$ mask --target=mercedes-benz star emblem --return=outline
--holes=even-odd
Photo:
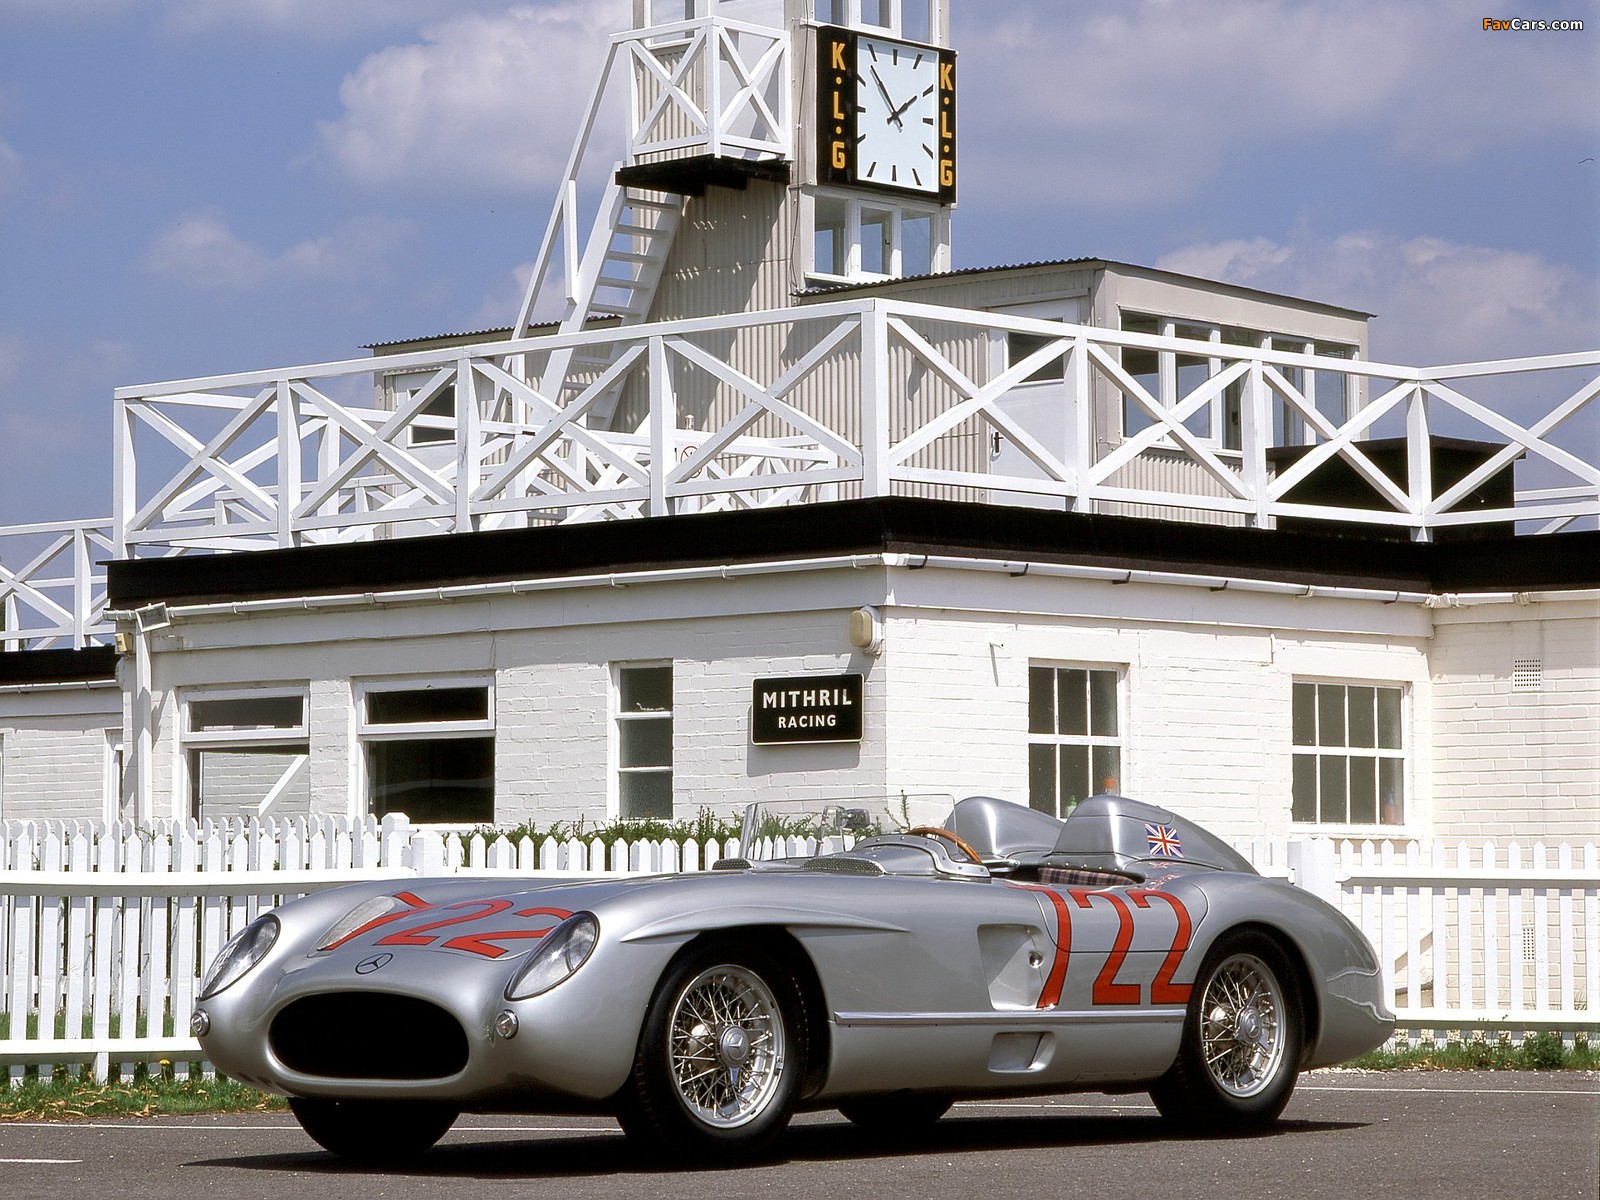
[[[386,966],[392,960],[393,955],[389,953],[383,953],[366,958],[355,966],[356,973],[363,975],[372,973]]]

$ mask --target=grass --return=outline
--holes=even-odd
[[[196,1076],[181,1081],[166,1073],[154,1075],[137,1071],[132,1081],[103,1084],[86,1075],[58,1073],[46,1083],[32,1073],[18,1085],[5,1087],[0,1076],[0,1122],[125,1117],[133,1118],[204,1113],[283,1111],[287,1104],[281,1097],[261,1092],[220,1076],[209,1080]]]
[[[1570,1047],[1554,1032],[1527,1035],[1519,1044],[1504,1033],[1492,1040],[1482,1037],[1436,1042],[1427,1039],[1415,1045],[1381,1049],[1362,1056],[1347,1065],[1355,1068],[1374,1070],[1600,1070],[1600,1052],[1581,1033]]]

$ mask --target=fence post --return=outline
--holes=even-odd
[[[1288,862],[1291,880],[1298,887],[1337,907],[1340,893],[1335,846],[1331,840],[1324,838],[1292,839],[1288,846]]]

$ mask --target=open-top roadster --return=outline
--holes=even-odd
[[[855,1122],[894,1132],[932,1123],[957,1099],[1079,1090],[1148,1091],[1170,1121],[1206,1131],[1255,1126],[1277,1119],[1303,1069],[1342,1061],[1382,1044],[1392,1029],[1371,947],[1343,915],[1301,890],[1261,876],[1222,841],[1174,813],[1117,796],[1096,796],[1063,821],[986,796],[961,800],[933,825],[907,827],[857,807],[829,810],[837,850],[806,859],[728,860],[709,872],[627,879],[447,878],[344,887],[305,897],[259,918],[224,949],[204,980],[192,1025],[210,1059],[231,1077],[285,1095],[308,1134],[335,1154],[377,1161],[419,1152],[444,1135],[460,1112],[611,1112],[644,1144],[674,1154],[750,1153],[769,1147],[797,1108],[837,1108]]]

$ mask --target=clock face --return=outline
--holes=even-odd
[[[952,51],[881,38],[845,29],[825,28],[819,31],[818,123],[819,183],[883,189],[953,203],[955,194],[955,122],[954,55]]]
[[[938,57],[934,51],[866,37],[857,38],[855,69],[857,126],[856,173],[858,181],[931,193],[939,191],[938,119]]]

